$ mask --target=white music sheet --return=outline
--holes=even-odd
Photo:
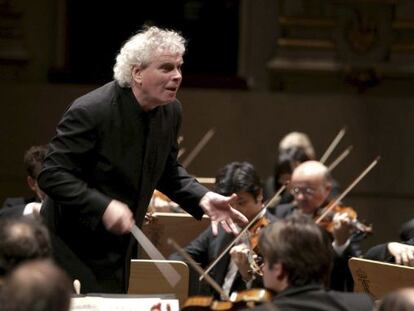
[[[171,311],[179,311],[179,303],[177,299],[144,298],[128,298],[130,297],[122,298],[99,297],[87,296],[82,297],[72,297],[70,311],[138,311],[150,311],[152,306],[156,304],[161,303],[161,311],[167,311],[167,304],[170,304],[171,308]]]

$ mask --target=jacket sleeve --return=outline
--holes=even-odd
[[[209,227],[190,243],[184,249],[190,256],[194,261],[200,264],[202,268],[208,267],[209,261],[209,253],[211,237],[213,236],[211,228]],[[175,260],[179,260],[186,261],[179,253],[175,253],[170,256],[170,259]]]
[[[199,204],[201,198],[210,190],[198,183],[198,182],[194,177],[190,176],[177,160],[178,148],[178,144],[177,140],[178,134],[181,124],[181,107],[179,103],[174,106],[174,111],[176,123],[174,129],[175,133],[174,137],[174,141],[169,155],[162,175],[158,183],[156,188],[165,194],[178,204],[185,210],[197,219],[200,219],[204,213]]]
[[[385,244],[380,244],[370,248],[366,253],[364,257],[366,259],[380,261],[389,262],[393,262],[393,257],[389,252],[387,247],[387,243],[383,243]]]
[[[388,243],[382,243],[384,244],[379,244],[370,248],[366,253],[364,257],[366,259],[381,261],[392,263],[395,263],[395,257],[389,252],[388,247]],[[414,245],[414,238],[411,239],[403,243],[404,244],[410,245]]]
[[[49,145],[49,150],[43,164],[43,168],[38,178],[38,182],[43,191],[52,199],[59,204],[79,211],[90,226],[95,227],[99,222],[104,211],[108,205],[111,199],[90,186],[87,181],[89,171],[93,166],[94,149],[97,142],[97,138],[96,117],[84,107],[77,105],[73,105],[65,113],[57,128],[56,136],[52,140]]]

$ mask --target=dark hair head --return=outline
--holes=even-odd
[[[24,311],[28,310],[35,311],[68,311],[70,307],[70,301],[73,290],[69,277],[59,268],[49,260],[35,260],[26,262],[15,269],[6,279],[0,294],[1,311]]]
[[[10,272],[15,267],[22,262],[27,260],[41,258],[49,258],[51,255],[51,244],[48,230],[39,220],[32,217],[23,216],[19,217],[6,217],[0,219],[0,275],[4,275]]]
[[[36,180],[40,172],[44,158],[45,158],[48,149],[48,145],[41,145],[37,146],[33,146],[31,147],[25,152],[24,157],[24,165],[28,175],[31,177]]]
[[[262,254],[270,266],[277,263],[282,264],[283,268],[287,273],[290,286],[302,286],[311,283],[327,283],[331,269],[332,261],[332,252],[328,237],[322,231],[312,220],[305,216],[300,215],[296,215],[286,219],[280,220],[266,227],[262,233],[259,242],[259,248]]]
[[[228,164],[224,168],[220,169],[216,176],[216,180],[214,190],[218,193],[224,195],[231,195],[232,193],[245,192],[250,193],[256,199],[260,193],[262,189],[262,185],[261,181],[254,168],[253,165],[247,162],[233,162]]]
[[[276,163],[274,169],[274,190],[277,191],[282,185],[278,182],[282,174],[292,174],[296,164],[302,163],[311,159],[309,157],[303,148],[299,147],[290,147],[290,148],[282,150],[279,155]]]

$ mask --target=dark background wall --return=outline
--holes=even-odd
[[[64,66],[57,68],[49,77],[51,81],[68,82],[104,82],[111,79],[114,58],[123,42],[137,31],[144,25],[154,25],[175,30],[181,32],[187,40],[187,52],[185,60],[185,70],[187,75],[203,75],[236,76],[237,70],[239,15],[239,0],[188,1],[184,0],[166,2],[154,1],[125,1],[125,5],[118,5],[113,1],[104,2],[95,0],[87,1],[72,0],[66,2],[66,39],[65,43],[66,49]],[[206,55],[201,62],[200,55]]]
[[[345,188],[377,155],[381,155],[381,162],[347,197],[346,201],[356,208],[361,218],[374,224],[374,235],[366,241],[366,246],[385,240],[396,239],[399,224],[413,216],[414,191],[412,181],[414,177],[412,137],[414,117],[412,77],[382,78],[376,86],[363,91],[346,82],[341,73],[315,74],[297,72],[286,74],[272,71],[265,65],[277,51],[275,44],[278,33],[277,19],[277,7],[274,1],[263,0],[261,7],[247,1],[211,1],[210,6],[228,5],[209,10],[199,36],[195,30],[196,21],[189,19],[188,24],[180,24],[194,40],[189,49],[184,70],[184,86],[178,95],[184,106],[183,145],[189,151],[209,128],[215,127],[216,135],[191,165],[188,170],[196,176],[211,177],[222,165],[235,160],[247,160],[254,164],[263,178],[269,175],[273,167],[278,140],[289,131],[298,130],[309,134],[320,157],[340,128],[347,126],[347,133],[331,160],[349,145],[355,146],[352,153],[334,172],[334,176]],[[25,52],[19,60],[16,53],[10,53],[14,58],[0,61],[0,109],[2,121],[0,125],[0,199],[27,194],[22,163],[23,152],[30,145],[45,143],[53,136],[55,127],[66,106],[75,98],[96,87],[101,82],[109,78],[113,60],[121,42],[138,29],[144,18],[144,8],[154,14],[144,19],[162,23],[155,11],[160,5],[153,8],[132,4],[121,7],[72,1],[39,0],[34,3],[24,0],[11,2],[14,9],[22,14],[19,23],[21,34],[19,50]],[[186,1],[187,10],[187,18],[201,12],[200,1]],[[167,20],[180,15],[176,8],[167,6],[162,12]],[[77,14],[80,24],[71,28],[70,14]],[[110,39],[110,30],[116,35],[116,39]],[[271,88],[275,78],[277,88]],[[227,21],[234,26],[225,27]],[[93,13],[100,18],[93,18]]]

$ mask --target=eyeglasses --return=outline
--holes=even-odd
[[[290,192],[293,196],[297,196],[300,194],[304,195],[305,196],[309,196],[307,197],[313,196],[316,192],[318,190],[310,187],[294,187],[292,188],[291,188]]]

